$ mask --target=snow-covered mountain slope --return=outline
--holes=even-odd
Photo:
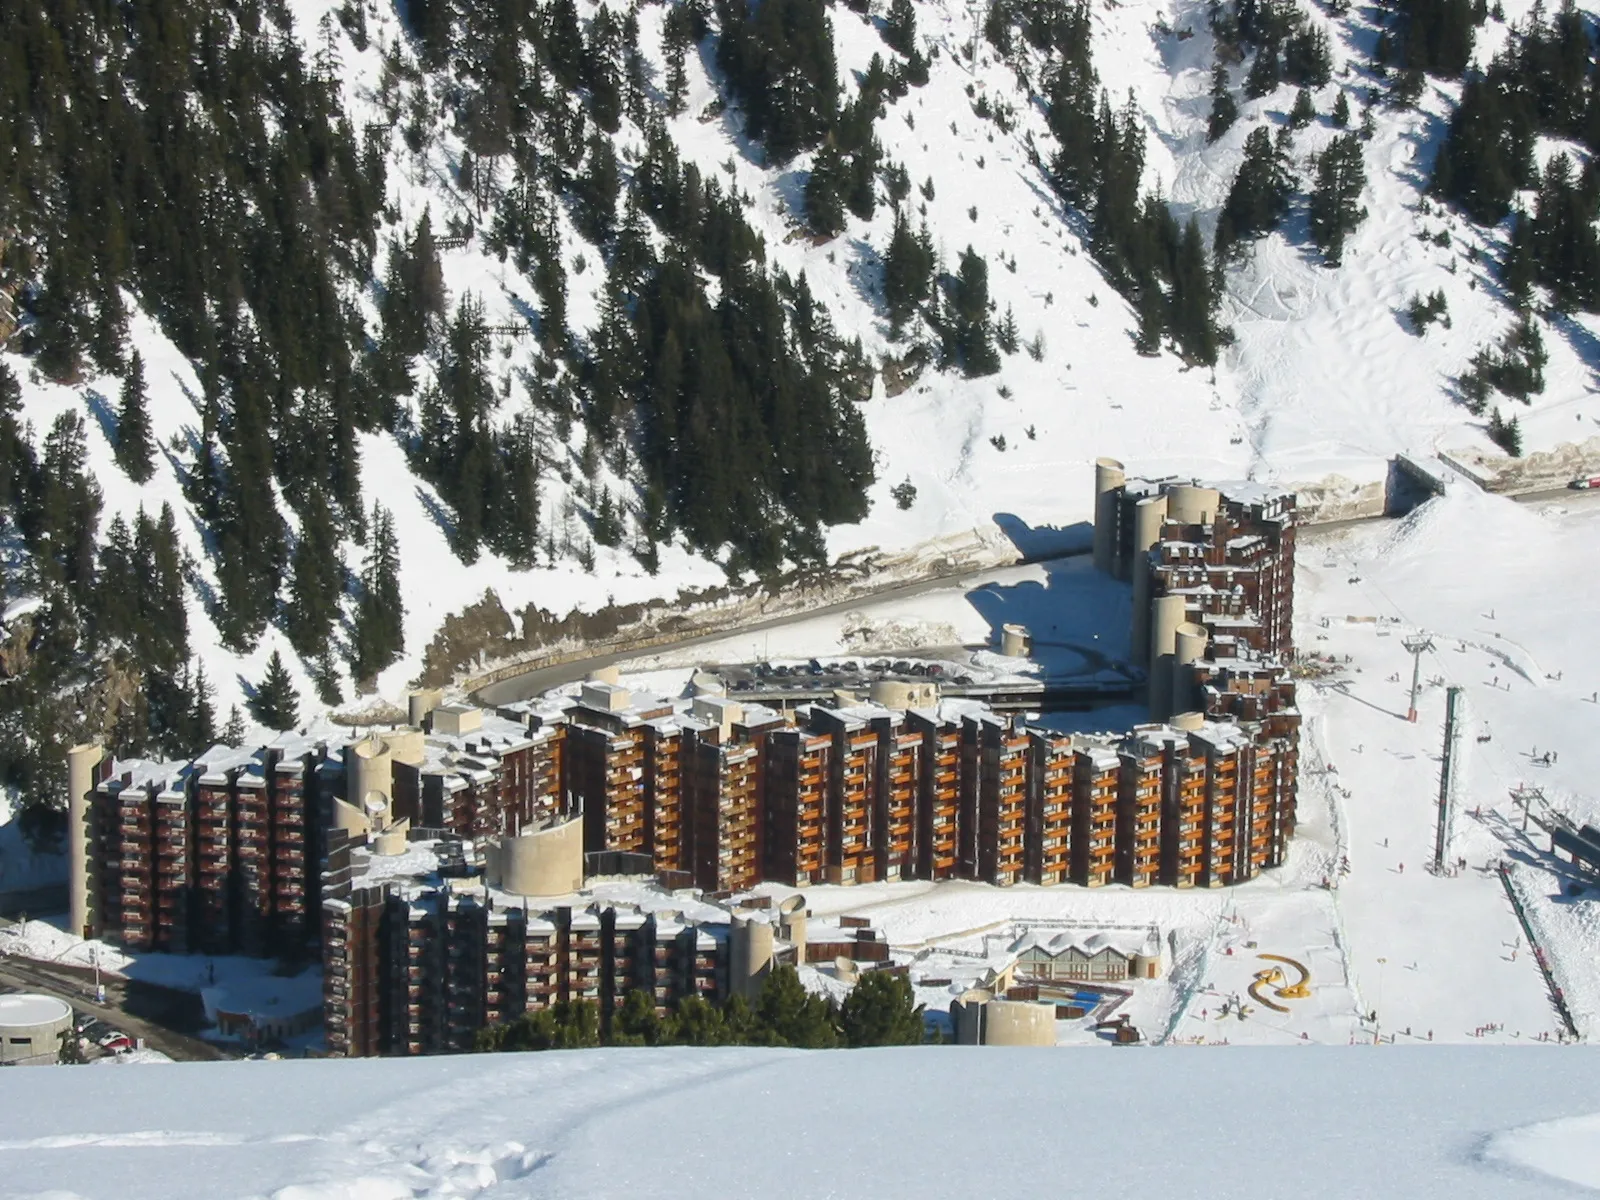
[[[1374,107],[1375,135],[1365,146],[1367,215],[1338,270],[1319,265],[1305,230],[1306,162],[1334,133],[1326,114],[1293,139],[1301,195],[1287,225],[1227,271],[1223,315],[1238,337],[1214,370],[1134,353],[1135,314],[1089,257],[1082,218],[1065,210],[1028,150],[1050,155],[1043,105],[982,40],[973,60],[974,10],[950,0],[918,0],[914,7],[931,79],[889,106],[875,129],[888,161],[905,166],[945,268],[969,245],[986,258],[996,315],[1012,310],[1022,339],[1042,341],[1043,355],[1008,354],[999,374],[975,380],[929,369],[895,397],[880,383],[862,408],[878,465],[867,519],[829,531],[828,552],[908,549],[939,539],[982,537],[1003,548],[994,517],[1012,513],[1030,526],[1071,524],[1088,516],[1092,460],[1109,453],[1144,473],[1180,472],[1301,484],[1332,474],[1377,480],[1393,452],[1488,446],[1482,421],[1453,400],[1448,380],[1512,320],[1484,253],[1497,239],[1423,199],[1456,87],[1431,83],[1416,111]],[[626,550],[594,547],[592,571],[577,561],[588,538],[575,488],[582,427],[563,446],[546,413],[538,415],[548,469],[540,482],[545,528],[565,551],[533,570],[516,570],[490,553],[466,567],[448,546],[447,511],[388,434],[361,436],[362,489],[395,512],[406,606],[406,654],[377,680],[388,699],[403,693],[441,619],[493,589],[507,609],[593,610],[723,581],[722,569],[676,544],[663,547],[659,573],[649,576]],[[1214,145],[1205,144],[1210,72],[1216,56],[1204,4],[1193,0],[1101,1],[1092,5],[1094,64],[1114,101],[1131,93],[1148,128],[1145,180],[1210,233],[1252,127],[1284,124],[1294,88],[1240,103],[1240,121]],[[765,239],[768,262],[806,280],[840,332],[861,338],[870,361],[897,354],[880,298],[882,257],[893,220],[888,204],[821,245],[799,232],[810,154],[774,167],[745,136],[737,107],[713,113],[724,95],[710,38],[689,58],[689,103],[667,126],[685,159],[752,198],[744,216]],[[145,315],[136,311],[130,335],[146,359],[153,433],[164,450],[152,483],[137,489],[112,462],[108,413],[119,381],[98,377],[70,387],[41,382],[20,355],[5,356],[23,384],[25,414],[41,435],[59,410],[84,412],[92,466],[111,513],[172,503],[193,568],[189,607],[191,638],[227,709],[287,642],[275,627],[248,656],[225,651],[201,600],[216,580],[203,529],[178,487],[201,421],[195,372]],[[336,76],[353,126],[388,125],[380,95],[396,87],[423,112],[439,112],[449,73],[386,80],[385,50],[414,68],[417,56],[392,5],[367,4],[368,48],[358,51],[327,0],[294,0],[295,34]],[[488,219],[458,182],[462,139],[437,117],[414,154],[396,128],[388,143],[386,235],[402,239],[426,210],[436,229]],[[1595,321],[1579,316],[1546,327],[1548,388],[1522,416],[1529,451],[1588,436],[1600,416],[1591,388]],[[526,325],[539,308],[534,283],[475,239],[441,253],[449,297],[480,296],[488,325]],[[1308,0],[1300,7],[1332,34],[1335,79],[1314,98],[1324,115],[1342,88],[1357,111],[1373,80],[1363,72],[1378,34],[1371,9],[1334,19]],[[580,336],[600,319],[601,257],[560,211],[571,326]],[[883,41],[881,4],[868,17],[835,5],[831,22],[847,100]],[[662,88],[664,5],[637,10],[651,89]],[[1415,337],[1402,312],[1409,298],[1442,289],[1452,323]],[[535,339],[497,336],[491,360],[497,381],[532,370]],[[625,177],[643,152],[643,133],[627,119],[615,139]],[[1015,111],[1009,131],[974,112],[979,98]],[[1480,61],[1505,37],[1505,24],[1491,20],[1478,35]],[[625,497],[633,485],[602,464],[596,481]],[[917,491],[910,509],[898,508],[889,489],[908,480]],[[375,295],[352,295],[376,325]],[[349,541],[344,560],[355,570],[363,551]],[[302,664],[293,664],[304,697],[313,693]],[[1506,18],[1521,19],[1531,5],[1512,0]]]

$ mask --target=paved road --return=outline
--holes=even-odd
[[[1011,567],[974,568],[896,585],[824,606],[725,629],[695,635],[643,649],[611,652],[539,669],[485,686],[476,693],[476,699],[487,706],[531,698],[563,684],[581,680],[597,669],[646,656],[677,651],[684,648],[754,634],[827,615],[914,596]],[[1031,561],[1043,566],[1089,555],[1087,549],[1051,558]],[[1013,565],[1028,565],[1026,560]]]
[[[1562,487],[1517,495],[1512,498],[1520,503],[1532,503],[1560,499],[1576,501],[1591,501],[1600,498],[1600,489],[1573,489]]]
[[[74,974],[53,969],[47,964],[11,956],[0,957],[0,982],[21,990],[57,996],[79,1011],[93,1015],[136,1038],[143,1038],[147,1046],[160,1051],[177,1061],[217,1061],[238,1057],[211,1044],[177,1032],[129,1013],[121,1006],[126,998],[126,989],[120,981],[107,980],[107,1004],[99,1005],[92,1000],[88,985]]]

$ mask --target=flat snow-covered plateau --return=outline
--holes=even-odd
[[[963,1198],[991,1194],[1097,1193],[1199,1198],[1258,1193],[1311,1200],[1390,1197],[1509,1200],[1574,1193],[1570,1183],[1600,1183],[1593,1084],[1600,1050],[1557,1053],[1505,1048],[1238,1050],[1134,1050],[1091,1058],[1069,1052],[975,1050],[951,1047],[868,1051],[676,1050],[593,1051],[404,1061],[241,1063],[79,1075],[72,1071],[7,1072],[0,1080],[6,1196],[36,1200],[203,1200],[253,1196],[282,1200],[399,1200],[403,1197],[722,1198]]]

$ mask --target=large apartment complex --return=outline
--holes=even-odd
[[[1049,885],[1215,887],[1237,884],[1284,862],[1294,830],[1299,718],[1290,673],[1295,498],[1258,488],[1214,489],[1180,481],[1134,482],[1104,459],[1097,472],[1095,561],[1134,586],[1134,660],[1147,664],[1152,721],[1121,732],[1062,734],[972,700],[902,695],[900,708],[845,695],[783,711],[713,695],[671,699],[635,694],[613,677],[586,682],[576,695],[482,710],[417,692],[407,726],[345,739],[287,736],[259,749],[212,748],[188,763],[112,762],[91,746],[69,754],[72,923],[138,949],[322,958],[329,1047],[339,1054],[424,1053],[468,1048],[477,1028],[561,999],[598,999],[605,1013],[637,987],[665,1006],[690,993],[721,998],[731,989],[727,924],[593,905],[578,893],[586,873],[652,872],[668,886],[726,898],[766,880],[796,886],[918,878]]]

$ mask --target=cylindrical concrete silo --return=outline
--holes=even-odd
[[[1167,510],[1172,519],[1188,524],[1208,525],[1213,523],[1220,504],[1220,494],[1217,489],[1192,485],[1176,485],[1167,490]]]
[[[1126,479],[1124,465],[1116,460],[1102,457],[1095,461],[1095,496],[1093,540],[1093,557],[1096,570],[1108,574],[1114,574],[1116,569],[1117,545],[1115,536],[1117,512],[1118,490],[1125,486]]]
[[[1172,711],[1172,674],[1175,655],[1177,629],[1185,622],[1185,605],[1182,596],[1159,596],[1152,603],[1148,699],[1153,720],[1164,720]]]
[[[412,691],[408,697],[408,720],[410,725],[420,729],[427,715],[442,703],[443,691],[435,688]]]
[[[736,913],[732,916],[730,934],[730,993],[752,1000],[756,998],[773,961],[774,945],[774,929],[764,918],[749,914]]]
[[[380,797],[384,816],[377,824],[387,824],[387,816],[392,790],[392,760],[388,745],[377,736],[372,736],[350,746],[347,755],[347,801],[364,812],[369,812],[375,797]]]
[[[98,873],[91,859],[91,840],[89,827],[95,770],[105,753],[97,744],[81,744],[68,749],[68,783],[69,931],[75,935],[89,937],[99,933],[99,906],[94,902]]]
[[[1000,651],[1003,656],[1016,658],[1029,656],[1029,632],[1026,626],[1014,623],[1008,623],[1001,626]]]
[[[1012,1001],[996,999],[986,1004],[984,1015],[983,1044],[991,1046],[1052,1046],[1056,1045],[1055,1028],[1055,1010],[1053,1004],[1028,1001]]]
[[[576,817],[565,822],[525,831],[520,836],[500,838],[497,858],[498,886],[510,893],[528,896],[552,896],[569,894],[581,890],[583,883],[583,821]]]
[[[57,997],[40,994],[13,993],[0,996],[0,1065],[49,1065],[57,1062],[64,1036],[73,1028],[72,1006]]]
[[[910,683],[899,680],[878,678],[871,681],[869,695],[872,702],[885,708],[902,710],[912,706],[913,689]]]
[[[1170,711],[1180,712],[1199,707],[1194,685],[1192,665],[1203,658],[1209,639],[1208,631],[1197,623],[1185,622],[1176,629],[1170,703]]]
[[[794,947],[796,967],[806,963],[807,936],[807,912],[803,896],[795,895],[782,902],[779,906],[780,935]]]
[[[1145,497],[1134,507],[1134,537],[1129,565],[1133,596],[1132,625],[1130,655],[1136,663],[1148,655],[1151,583],[1148,553],[1159,541],[1162,524],[1167,515],[1167,501],[1164,495]]]

